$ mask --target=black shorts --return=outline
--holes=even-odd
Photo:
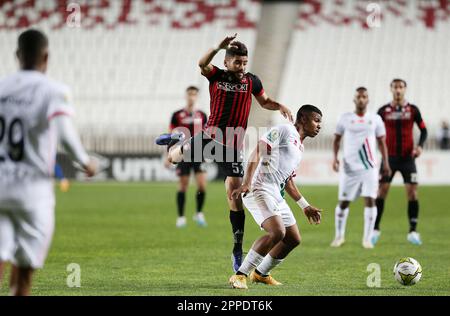
[[[243,156],[242,151],[226,146],[211,138],[205,133],[202,132],[185,141],[183,146],[184,150],[183,155],[183,161],[197,163],[207,161],[213,161],[217,163],[225,177],[243,177],[244,173],[243,166]],[[189,146],[185,145],[189,142]]]
[[[177,176],[184,176],[189,175],[191,174],[191,170],[193,170],[195,174],[203,172],[206,172],[204,171],[202,163],[194,162],[181,162],[177,164],[176,168],[176,172]]]
[[[381,164],[380,173],[380,183],[391,183],[393,178],[398,170],[402,174],[403,180],[405,184],[418,184],[417,174],[417,170],[414,158],[406,158],[389,157],[389,162],[392,173],[390,177],[382,176],[381,172],[383,167]]]

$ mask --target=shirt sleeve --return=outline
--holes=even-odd
[[[426,127],[425,122],[424,122],[420,111],[416,106],[415,109],[415,115],[414,119],[416,123],[420,129],[425,129]]]
[[[378,110],[377,114],[381,117],[382,121],[384,121],[383,113],[384,111],[384,107],[382,107]]]
[[[207,117],[206,113],[202,112],[203,119],[202,126],[205,127],[207,123],[208,119],[208,115]]]
[[[170,124],[169,129],[172,130],[177,127],[178,123],[177,121],[177,117],[176,113],[173,113],[172,116]]]
[[[211,72],[206,75],[202,73],[202,75],[206,77],[211,83],[217,81],[222,71],[221,69],[214,65],[213,64],[213,68]]]
[[[84,166],[89,162],[89,157],[81,143],[79,136],[74,126],[71,118],[67,116],[59,116],[54,118],[50,124],[55,124],[56,129],[59,140],[64,147],[67,152],[71,157],[71,158]]]
[[[255,96],[259,96],[263,95],[265,91],[264,90],[261,80],[255,75],[253,75],[253,79],[252,94]]]
[[[343,135],[345,132],[344,116],[342,114],[339,119],[336,127],[335,134],[339,135]]]
[[[67,86],[59,85],[51,89],[49,93],[49,101],[46,115],[48,120],[50,120],[55,117],[60,115],[73,116],[75,113],[71,100],[72,98],[70,90]]]
[[[376,126],[375,131],[376,137],[381,137],[386,135],[386,132],[385,125],[380,115],[377,114],[375,117],[375,122]]]

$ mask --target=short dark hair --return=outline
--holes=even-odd
[[[390,85],[392,87],[393,84],[398,82],[402,82],[405,86],[406,88],[407,86],[407,84],[405,80],[398,78],[394,78],[396,79],[393,79]]]
[[[20,34],[18,41],[18,46],[17,55],[22,64],[24,69],[31,69],[35,67],[41,56],[43,50],[48,47],[48,39],[46,35],[42,32],[38,30],[33,29],[29,29]]]
[[[237,41],[233,41],[226,50],[226,55],[227,57],[242,56],[248,56],[248,51],[246,45],[241,42]]]
[[[367,92],[368,91],[367,88],[366,88],[362,86],[361,86],[357,88],[356,91],[357,92]]]
[[[195,86],[189,86],[186,88],[186,92],[193,91],[199,92],[199,88]]]
[[[298,111],[296,117],[296,121],[299,122],[301,118],[305,116],[307,114],[309,114],[313,112],[317,113],[322,116],[322,111],[321,113],[320,109],[313,105],[307,104],[306,105],[302,105]]]

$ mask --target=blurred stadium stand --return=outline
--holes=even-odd
[[[162,150],[152,145],[153,136],[167,130],[170,114],[184,105],[184,89],[193,84],[201,88],[200,108],[208,112],[209,105],[208,82],[198,73],[197,60],[208,48],[216,44],[227,34],[239,33],[239,39],[248,45],[250,53],[250,70],[260,76],[268,92],[295,111],[298,106],[305,103],[316,104],[324,110],[324,132],[312,146],[317,149],[330,149],[330,142],[338,116],[341,112],[351,110],[354,88],[362,85],[369,88],[372,111],[390,100],[389,83],[394,77],[404,78],[408,83],[408,99],[420,107],[431,134],[428,146],[434,147],[433,139],[442,119],[449,119],[450,81],[450,1],[380,1],[382,13],[381,27],[369,28],[367,24],[367,6],[371,1],[339,1],[313,0],[298,2],[239,0],[170,0],[165,1],[149,0],[46,1],[2,0],[0,6],[0,77],[15,71],[14,52],[18,35],[25,27],[37,27],[49,33],[51,47],[50,76],[64,82],[72,88],[77,113],[76,120],[84,142],[89,149],[101,152],[148,153]],[[280,115],[258,110],[255,103],[250,122],[255,125],[273,124],[281,121]],[[66,6],[73,1],[81,4],[81,27],[68,27],[66,21],[71,21],[72,13]],[[223,52],[213,62],[220,67],[223,63]]]

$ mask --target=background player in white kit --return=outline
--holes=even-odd
[[[13,264],[10,285],[12,295],[29,295],[33,271],[38,268],[42,268],[51,242],[54,228],[54,212],[55,202],[53,182],[53,176],[58,138],[72,156],[84,169],[89,177],[94,175],[96,167],[83,148],[70,117],[74,112],[68,100],[68,88],[45,77],[48,60],[48,40],[44,34],[35,30],[28,30],[19,35],[17,55],[21,68],[19,72],[0,80],[0,285],[2,280],[6,262]]]
[[[363,248],[373,248],[371,237],[373,233],[377,211],[375,204],[378,187],[378,173],[375,152],[376,142],[382,155],[383,165],[383,174],[389,175],[391,171],[389,165],[385,137],[386,133],[384,123],[378,114],[367,112],[367,106],[369,101],[367,88],[358,87],[354,99],[355,111],[344,113],[340,118],[337,125],[333,147],[334,156],[333,169],[338,173],[340,166],[338,155],[341,140],[344,136],[343,169],[340,174],[339,187],[339,203],[336,207],[335,214],[335,238],[331,245],[333,247],[340,247],[345,241],[345,228],[348,215],[350,202],[361,196],[365,198]]]
[[[271,270],[281,263],[286,257],[300,242],[300,235],[294,215],[284,199],[285,190],[302,208],[310,223],[319,224],[321,217],[320,210],[310,205],[298,190],[293,180],[295,173],[299,166],[304,151],[303,140],[307,137],[315,137],[319,132],[323,113],[316,107],[311,105],[304,105],[298,110],[295,125],[285,124],[274,127],[262,137],[252,154],[249,161],[242,186],[231,193],[234,198],[243,193],[243,202],[257,223],[267,234],[255,241],[236,274],[231,277],[229,281],[233,288],[247,289],[246,278],[250,273],[250,281],[273,285],[282,285],[269,274]]]

